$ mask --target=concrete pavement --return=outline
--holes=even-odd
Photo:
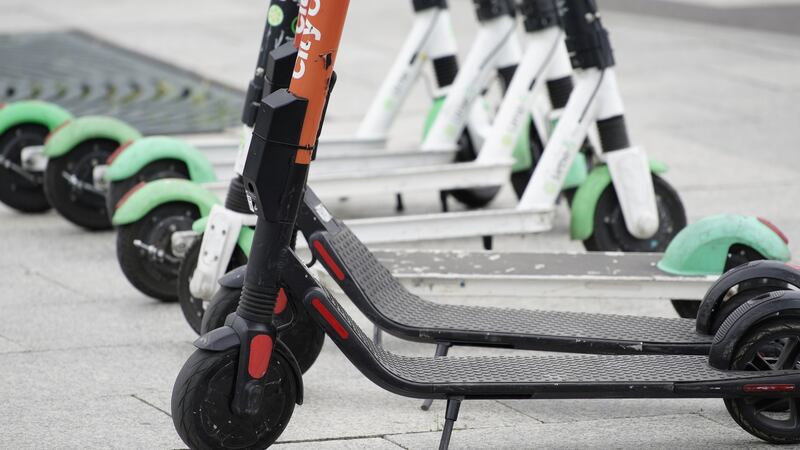
[[[0,448],[181,448],[169,415],[169,397],[175,375],[192,349],[193,335],[177,307],[146,298],[129,286],[117,267],[113,232],[91,234],[75,228],[53,213],[24,217],[0,205],[0,403]],[[793,253],[800,254],[800,221],[795,202],[800,195],[797,116],[800,99],[800,37],[621,13],[615,9],[603,14],[617,52],[619,76],[634,140],[672,167],[667,177],[682,194],[691,220],[719,212],[758,214],[770,218],[790,236]],[[768,447],[737,428],[720,401],[593,400],[589,401],[487,401],[465,403],[452,440],[453,448],[651,448]],[[250,3],[176,0],[156,4],[130,0],[107,1],[5,0],[0,4],[0,33],[78,27],[117,44],[158,57],[237,87],[246,86],[264,13]],[[318,363],[305,376],[306,403],[297,409],[280,443],[287,448],[430,448],[436,445],[444,417],[441,401],[430,412],[420,412],[417,401],[391,395],[366,380],[328,341]],[[352,131],[404,35],[410,16],[406,3],[353,0],[338,67],[340,76],[326,125],[331,135]],[[672,316],[669,305],[658,302],[600,302],[592,303],[483,299],[486,304]],[[415,142],[428,102],[424,87],[419,87],[394,132],[396,146]],[[567,239],[563,213],[555,230],[544,235],[502,239],[499,248],[576,249]],[[469,1],[452,1],[459,42],[466,49],[474,30]],[[404,354],[432,354],[433,348],[386,338],[387,349]],[[380,211],[391,211],[385,198],[339,205],[343,214],[358,215],[380,201]],[[435,194],[414,196],[408,200],[410,212],[436,210]],[[457,355],[493,353],[486,350],[455,349]],[[498,206],[512,202],[508,188]],[[351,309],[367,331],[367,321]]]

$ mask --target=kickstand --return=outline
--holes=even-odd
[[[373,329],[373,341],[376,346],[381,347],[382,347],[382,331],[376,324]]]
[[[442,212],[447,212],[449,211],[448,198],[449,192],[447,191],[440,191],[440,200]]]
[[[405,210],[402,194],[398,193],[397,195],[396,193],[396,212],[399,213],[404,212]]]
[[[448,398],[445,417],[445,422],[442,433],[439,446],[439,450],[447,450],[449,447],[450,439],[454,424],[457,419],[461,402],[464,398],[458,397],[454,398]]]
[[[449,343],[437,343],[435,353],[435,357],[442,357],[447,356],[449,349],[452,345]],[[421,406],[421,410],[428,411],[432,405],[433,399],[426,399]]]

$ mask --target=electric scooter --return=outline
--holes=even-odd
[[[252,217],[244,201],[243,187],[239,179],[235,178],[227,185],[226,208],[213,206],[218,202],[202,187],[189,182],[174,180],[161,180],[139,185],[120,200],[112,222],[119,227],[118,242],[118,257],[127,278],[138,288],[149,295],[157,294],[156,298],[171,300],[175,298],[174,281],[167,276],[155,278],[149,275],[155,270],[147,271],[138,266],[150,265],[164,268],[158,271],[174,273],[179,261],[196,237],[195,233],[179,233],[190,238],[179,241],[171,238],[177,230],[185,230],[190,218],[200,214],[206,217],[213,209],[214,215],[209,226],[217,230],[223,247],[236,240]],[[454,58],[449,67],[439,63],[437,78],[445,88],[455,81],[433,122],[421,149],[406,153],[402,159],[395,153],[386,153],[407,167],[409,158],[431,161],[415,155],[432,155],[442,153],[439,149],[461,147],[458,154],[465,155],[455,159],[474,159],[473,142],[479,142],[480,132],[471,127],[464,112],[473,109],[480,96],[480,91],[475,90],[475,85],[484,85],[495,70],[507,86],[519,59],[518,43],[508,34],[514,29],[513,10],[510,3],[504,2],[507,7],[491,12],[492,2],[482,1],[478,10],[480,22],[485,24],[470,53],[465,68],[456,77],[457,68]],[[480,206],[491,200],[497,193],[497,187],[472,189],[460,189],[448,193],[472,206]],[[215,274],[202,278],[213,294],[216,280],[225,270],[234,251],[234,246],[228,246],[227,254],[213,261]],[[358,155],[339,163],[341,167],[352,168],[354,162],[363,169],[375,167],[375,162],[382,160],[382,155]],[[136,142],[132,146],[148,146],[152,141],[146,139]],[[280,59],[293,58],[294,48],[287,46],[292,55],[285,55]],[[511,144],[512,152],[519,147],[515,138]],[[570,82],[568,77],[560,76],[562,85]],[[499,37],[495,36],[497,29],[506,30]],[[438,7],[432,3],[429,7],[438,12]],[[215,249],[220,245],[218,241],[211,244]],[[238,252],[234,262],[241,259]],[[452,160],[453,153],[447,153]]]
[[[330,294],[319,285],[290,247],[297,216],[333,78],[333,70],[349,1],[323,0],[302,4],[297,44],[305,51],[298,56],[291,86],[263,98],[243,175],[249,201],[259,216],[241,302],[224,326],[196,340],[197,351],[189,358],[176,379],[171,406],[173,421],[181,438],[192,448],[265,448],[275,442],[289,422],[295,405],[303,402],[302,376],[291,350],[278,339],[279,333],[292,327],[292,322],[276,329],[273,319],[282,288],[292,302],[281,307],[309,314],[364,375],[391,392],[409,397],[446,399],[448,403],[440,448],[447,448],[462,401],[472,399],[593,398],[723,398],[733,418],[744,430],[770,443],[800,443],[796,386],[798,382],[796,344],[800,337],[800,295],[783,290],[751,298],[731,313],[717,332],[708,356],[678,355],[576,355],[513,357],[409,357],[388,353],[368,339]],[[368,273],[349,266],[330,253],[333,246],[346,241],[352,235],[332,220],[311,245],[339,279],[363,286],[373,282]],[[566,5],[565,12],[589,24],[595,20],[593,0],[580,0]],[[618,335],[593,342],[572,338],[573,346],[598,344],[609,347],[626,342]],[[751,363],[767,354],[778,363],[762,370]],[[662,333],[661,324],[649,323],[648,333]],[[488,318],[466,313],[474,325]],[[353,262],[361,263],[365,254],[351,254]],[[604,329],[613,333],[613,322],[605,322]],[[367,298],[376,291],[360,291]]]

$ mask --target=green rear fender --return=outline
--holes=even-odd
[[[119,120],[110,117],[98,116],[85,116],[72,121],[61,127],[51,134],[45,144],[44,153],[49,158],[59,157],[69,152],[82,142],[92,139],[107,139],[115,141],[121,144],[138,139],[142,136],[136,129]]]
[[[592,170],[577,190],[571,205],[571,235],[572,239],[582,241],[589,238],[593,234],[594,218],[597,203],[604,190],[611,184],[611,178],[609,170],[606,165],[598,165]],[[653,173],[658,174],[664,173],[667,169],[666,165],[658,161],[650,160],[650,168]]]
[[[186,165],[191,180],[199,183],[215,181],[216,177],[212,166],[204,154],[188,143],[180,139],[163,136],[155,136],[138,139],[115,156],[106,173],[107,181],[120,181],[132,177],[150,163],[160,160],[178,160]]]
[[[730,248],[736,244],[748,246],[757,251],[767,259],[787,262],[791,256],[787,243],[763,221],[755,217],[735,215],[717,215],[708,217],[688,226],[676,235],[658,265],[659,269],[670,274],[687,276],[718,275],[723,273]]]
[[[254,230],[249,227],[245,226],[241,228],[237,242],[237,244],[244,254],[249,258],[254,234]],[[199,233],[204,233],[205,231],[208,220],[208,216],[206,215],[194,222],[192,227],[194,232]]]
[[[27,101],[20,101],[4,105],[0,109],[0,136],[11,128],[19,125],[28,124],[35,124],[47,127],[51,132],[63,124],[73,119],[73,116],[66,110],[57,105],[50,103],[37,100],[31,100]]]
[[[184,179],[162,179],[146,183],[129,195],[116,210],[112,219],[112,224],[116,226],[126,225],[138,221],[155,208],[164,204],[176,202],[184,202],[194,204],[198,207],[201,216],[207,216],[213,206],[220,202],[215,195],[200,185]]]

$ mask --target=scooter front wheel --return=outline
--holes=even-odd
[[[21,154],[23,148],[43,144],[49,131],[47,127],[33,124],[26,124],[10,128],[0,136],[0,188],[0,202],[21,212],[30,213],[37,213],[46,211],[50,209],[50,205],[45,195],[40,174],[28,172],[23,169]]]
[[[263,389],[257,413],[250,415],[238,415],[231,408],[240,350],[236,347],[220,352],[196,350],[186,362],[177,377],[172,393],[171,408],[174,426],[182,440],[192,449],[217,449],[221,448],[262,449],[272,445],[285,429],[293,413],[297,397],[297,384],[289,362],[278,352],[273,352],[268,371],[260,383]]]
[[[188,171],[183,163],[173,160],[160,160],[148,164],[133,176],[119,181],[112,181],[109,186],[106,196],[106,207],[108,212],[109,218],[112,218],[119,202],[127,193],[139,183],[152,181],[158,179],[170,178],[185,179],[189,179]]]
[[[285,313],[293,314],[292,325],[288,328],[279,332],[278,337],[290,350],[297,361],[301,372],[305,373],[314,363],[319,356],[325,340],[325,333],[313,320],[304,309],[295,312],[291,306],[292,302],[288,301],[284,313],[276,315],[276,322],[283,321]],[[203,334],[223,326],[228,315],[236,311],[241,295],[241,289],[233,289],[225,287],[220,287],[203,315],[201,332]]]
[[[119,145],[116,141],[105,139],[92,139],[81,143],[64,155],[49,160],[44,175],[44,191],[50,203],[64,218],[81,227],[91,230],[102,230],[111,228],[111,223],[106,209],[105,192],[94,185],[94,168],[105,163],[107,158]]]
[[[759,325],[745,337],[736,352],[731,365],[731,370],[759,371],[782,370],[797,370],[800,353],[800,321],[795,318],[769,320]],[[748,398],[725,399],[726,406],[732,417],[744,430],[765,441],[776,444],[793,444],[800,443],[800,398],[769,398]]]
[[[592,236],[583,241],[587,251],[657,252],[664,252],[671,241],[687,224],[686,213],[680,197],[673,187],[660,177],[654,174],[653,183],[659,217],[659,228],[652,237],[645,239],[638,239],[628,232],[617,195],[612,183],[608,186],[598,199],[594,215],[594,230]]]
[[[191,328],[200,335],[205,311],[209,303],[203,299],[192,295],[190,287],[191,280],[197,266],[198,261],[202,244],[202,235],[192,243],[180,264],[177,283],[177,290],[178,300],[184,315]],[[226,272],[245,264],[247,259],[243,252],[237,246],[234,250],[227,268]],[[223,322],[220,326],[224,325],[224,316]]]
[[[152,210],[139,220],[119,227],[117,237],[117,257],[123,273],[132,285],[144,294],[165,302],[177,301],[176,285],[180,260],[173,252],[171,239],[173,232],[190,230],[200,214],[196,206],[188,203],[178,202],[162,205]]]

